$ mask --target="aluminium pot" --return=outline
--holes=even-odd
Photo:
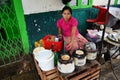
[[[57,65],[58,70],[62,73],[70,73],[74,71],[75,67],[73,58],[68,54],[61,54],[59,57]]]
[[[82,66],[86,64],[86,56],[83,50],[77,50],[73,53],[75,65],[78,66]]]

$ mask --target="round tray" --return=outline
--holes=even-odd
[[[114,42],[119,43],[120,43],[120,40],[119,42],[118,37],[114,38],[115,37],[111,34],[110,33],[107,37],[108,39]]]

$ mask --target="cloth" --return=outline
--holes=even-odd
[[[57,24],[58,28],[61,28],[63,32],[63,36],[68,37],[72,36],[71,35],[72,29],[72,27],[77,27],[78,26],[78,22],[74,17],[70,17],[72,18],[67,22],[65,22],[64,18],[61,18],[61,19],[57,21]],[[78,29],[76,29],[75,36],[77,36],[79,34]]]
[[[115,18],[120,19],[120,8],[114,7],[109,7],[109,13],[115,17]],[[107,8],[106,6],[105,8]]]
[[[75,50],[80,49],[84,49],[84,46],[86,42],[89,42],[80,34],[79,34],[75,37],[72,48],[70,51],[72,51],[69,53],[71,53]],[[68,45],[70,41],[70,37],[64,37],[66,36],[63,37],[65,42],[66,42],[65,48],[68,52],[67,45]]]
[[[110,7],[109,9],[109,13],[118,19],[120,19],[120,8],[114,7]]]

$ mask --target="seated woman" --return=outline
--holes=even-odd
[[[68,52],[69,50],[71,55],[72,54],[74,50],[79,49],[83,49],[84,48],[84,44],[87,42],[88,42],[78,31],[77,25],[78,27],[78,21],[73,17],[72,16],[72,11],[70,7],[66,6],[62,9],[62,14],[63,18],[62,18],[57,21],[58,31],[58,35],[61,39],[63,36],[63,38],[66,43],[65,47]]]

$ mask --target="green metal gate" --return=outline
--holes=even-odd
[[[28,50],[29,50],[29,46],[27,48],[27,51],[25,51],[26,47],[23,45],[30,45],[28,43],[28,39],[26,39],[27,38],[26,35],[27,36],[25,28],[26,27],[24,21],[23,17],[24,17],[23,13],[21,13],[23,14],[19,13],[21,15],[16,14],[18,13],[17,10],[15,10],[19,7],[21,7],[19,10],[21,10],[20,12],[24,12],[22,11],[21,3],[20,5],[21,1],[22,0],[0,0],[0,65],[1,65],[15,61],[21,57],[21,53],[22,54],[30,52]],[[18,17],[22,15],[21,19],[20,17],[23,26],[20,25],[20,22],[18,18]],[[22,36],[25,36],[26,41],[27,43],[28,44],[23,44],[25,43],[23,38],[25,38]],[[23,33],[21,34],[21,28],[23,28]],[[19,2],[19,6],[18,4]],[[21,35],[23,34],[25,35]]]

